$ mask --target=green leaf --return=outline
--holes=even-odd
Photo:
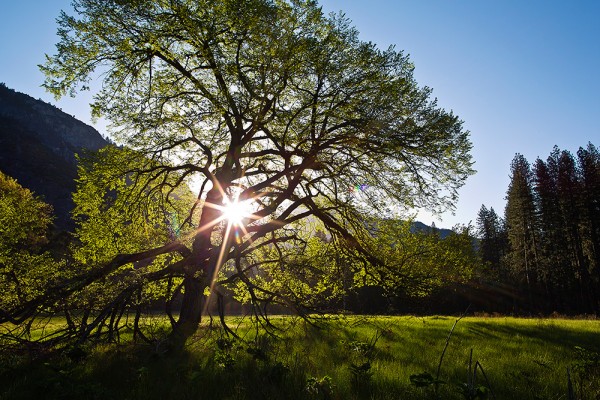
[[[435,379],[431,374],[427,372],[422,372],[424,373],[410,375],[409,379],[410,379],[411,384],[417,387],[427,387],[433,385],[447,383],[443,381]]]

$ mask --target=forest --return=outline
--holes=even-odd
[[[510,183],[506,197],[507,204],[503,216],[499,216],[493,208],[487,209],[484,204],[478,212],[477,227],[480,243],[479,249],[481,258],[489,267],[487,279],[497,287],[499,294],[504,287],[515,291],[513,295],[503,297],[504,303],[496,303],[497,311],[504,312],[509,310],[534,313],[597,314],[599,305],[600,256],[600,154],[594,144],[590,143],[585,147],[580,147],[576,157],[568,151],[555,147],[546,160],[537,158],[532,166],[522,155],[517,154],[510,165]]]

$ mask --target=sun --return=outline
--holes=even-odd
[[[239,226],[243,226],[243,221],[248,218],[252,217],[252,213],[250,201],[226,200],[224,203],[222,210],[222,217],[227,220],[230,225]]]

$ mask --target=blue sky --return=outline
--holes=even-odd
[[[440,106],[451,110],[462,119],[472,136],[476,173],[461,190],[455,215],[444,214],[441,221],[423,212],[418,217],[425,223],[435,222],[438,227],[450,227],[457,223],[475,222],[477,212],[482,204],[494,207],[499,214],[503,213],[505,193],[509,182],[509,165],[516,152],[521,153],[532,163],[536,157],[546,158],[554,145],[573,152],[590,141],[600,147],[600,6],[600,1],[506,0],[320,0],[325,12],[343,10],[360,32],[363,40],[372,41],[382,48],[392,45],[408,54],[415,65],[415,76],[420,85],[431,87]],[[36,66],[44,61],[44,53],[54,53],[56,19],[61,9],[70,10],[70,0],[21,0],[2,4],[3,22],[0,26],[0,80],[9,87],[52,103],[89,124],[89,94],[57,102],[40,87],[43,77]],[[95,126],[104,134],[105,125],[101,122]]]

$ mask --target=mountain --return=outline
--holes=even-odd
[[[425,232],[429,233],[434,231],[438,233],[441,239],[443,239],[450,235],[454,233],[454,231],[450,229],[441,228],[437,228],[434,226],[430,226],[423,223],[419,221],[413,221],[411,228],[411,232]]]
[[[63,112],[55,106],[8,88],[0,82],[0,170],[17,180],[22,186],[27,187],[53,206],[56,217],[55,223],[58,229],[69,230],[73,227],[70,216],[73,205],[71,195],[75,188],[75,179],[77,175],[77,166],[75,154],[79,154],[86,150],[96,151],[109,143],[92,127]]]

